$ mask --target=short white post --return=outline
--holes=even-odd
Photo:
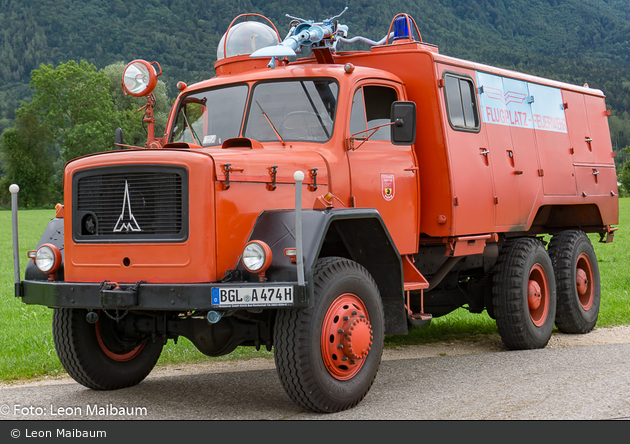
[[[298,286],[304,286],[305,284],[303,256],[302,233],[302,183],[305,176],[303,172],[298,170],[294,174],[294,180],[296,181],[295,202],[295,225],[296,247],[297,270],[298,276]]]
[[[9,188],[11,195],[12,217],[13,252],[14,268],[14,273],[16,288],[20,283],[20,275],[19,254],[18,231],[18,220],[17,216],[18,206],[17,194],[19,191],[19,186],[16,184],[12,184]]]

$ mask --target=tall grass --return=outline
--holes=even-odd
[[[46,307],[26,305],[14,297],[11,226],[11,212],[0,210],[0,381],[65,373],[55,352],[51,331],[52,311]],[[613,244],[600,244],[598,235],[590,235],[598,257],[602,284],[602,300],[598,327],[604,327],[630,324],[630,236],[627,228],[630,222],[630,198],[620,199],[620,223]],[[464,309],[459,309],[448,315],[435,319],[427,328],[411,330],[407,336],[387,336],[385,345],[416,344],[442,340],[454,337],[474,338],[483,335],[497,332],[495,323],[485,312],[481,314],[470,314]],[[240,347],[228,356],[217,358],[210,358],[203,355],[185,338],[180,338],[178,345],[169,340],[157,365],[216,360],[237,359],[273,356],[265,350],[258,352],[248,347]],[[31,210],[19,212],[19,236],[21,274],[23,278],[27,260],[26,251],[35,247],[49,220],[54,217],[54,210]]]

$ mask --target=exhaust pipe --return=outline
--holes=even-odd
[[[9,188],[11,195],[12,217],[13,254],[14,267],[15,289],[15,293],[16,297],[22,297],[22,291],[20,283],[20,273],[19,254],[18,231],[18,221],[17,217],[18,205],[17,194],[19,191],[19,186],[16,184],[12,184]]]

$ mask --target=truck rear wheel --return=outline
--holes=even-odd
[[[596,255],[589,238],[583,231],[571,230],[559,233],[553,236],[549,248],[549,252],[554,268],[557,287],[558,304],[555,323],[558,329],[565,333],[587,333],[593,330],[597,321],[600,305],[601,292],[599,271]]]
[[[102,313],[95,324],[88,323],[86,319],[87,311],[76,309],[54,309],[53,318],[53,337],[57,353],[64,368],[75,381],[89,388],[97,390],[113,390],[137,385],[150,373],[160,356],[163,345],[159,342],[126,338],[116,327],[116,322]]]
[[[341,258],[325,258],[318,261],[314,273],[314,304],[306,309],[282,310],[278,312],[274,328],[274,354],[279,377],[285,391],[293,401],[305,409],[315,412],[335,412],[353,407],[365,397],[375,379],[381,360],[384,337],[384,317],[382,304],[377,286],[367,270],[355,262]]]
[[[551,336],[556,312],[556,286],[551,259],[541,242],[533,238],[523,238],[507,243],[502,250],[497,261],[493,278],[493,310],[499,332],[504,343],[508,348],[515,350],[545,348]]]

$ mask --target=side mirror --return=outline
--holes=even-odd
[[[124,144],[123,139],[123,131],[120,127],[116,129],[115,134],[115,141],[114,150],[118,150],[122,149],[122,145]]]
[[[416,106],[414,102],[408,101],[397,101],[392,103],[391,112],[391,120],[392,124],[391,129],[391,142],[395,145],[410,145],[415,142],[416,132]]]

